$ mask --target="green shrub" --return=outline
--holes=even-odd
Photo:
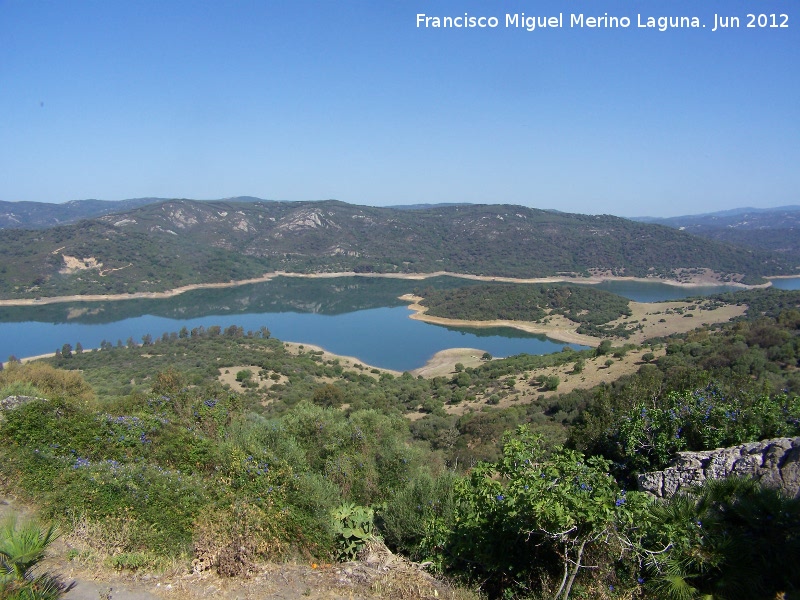
[[[560,377],[553,375],[552,376],[548,376],[544,378],[543,383],[543,390],[548,391],[556,391],[560,383]]]
[[[418,561],[427,558],[421,545],[426,535],[426,531],[435,520],[448,526],[452,525],[454,509],[454,486],[458,477],[450,471],[446,471],[437,477],[425,472],[419,473],[407,484],[390,497],[381,507],[378,513],[378,528],[384,540],[389,547]]]
[[[784,497],[778,490],[762,488],[752,479],[729,478],[721,480],[708,480],[703,485],[675,495],[667,501],[652,506],[651,513],[643,523],[646,534],[648,576],[647,588],[656,597],[714,597],[738,599],[773,598],[794,598],[800,586],[800,513],[800,499]]]
[[[94,392],[79,372],[56,369],[46,363],[38,362],[23,363],[12,362],[0,372],[0,388],[19,383],[29,384],[43,395],[49,398],[71,399],[82,402],[91,401],[94,397]]]
[[[514,436],[506,436],[502,459],[496,464],[480,463],[466,477],[456,482],[454,516],[435,519],[426,529],[426,538],[422,544],[437,562],[454,571],[469,574],[471,579],[486,582],[486,589],[494,596],[520,594],[537,589],[556,598],[568,598],[573,584],[604,578],[615,587],[636,586],[635,571],[628,569],[625,575],[615,575],[614,565],[624,553],[628,537],[639,522],[649,502],[645,494],[622,491],[608,472],[609,462],[599,457],[585,457],[579,453],[562,448],[548,449],[540,438],[520,427]],[[602,569],[583,568],[588,555],[594,561],[606,561]]]
[[[373,524],[374,513],[373,509],[356,505],[351,503],[344,503],[332,511],[333,528],[336,536],[337,552],[337,559],[344,561],[351,561],[356,559],[360,551],[367,542],[374,539]]]
[[[44,527],[30,521],[19,524],[15,518],[9,517],[0,526],[0,598],[12,600],[54,600],[62,596],[71,586],[66,586],[56,577],[46,572],[38,574],[37,566],[44,558],[47,549],[58,536],[55,526],[51,525]]]

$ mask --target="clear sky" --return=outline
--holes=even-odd
[[[193,2],[134,0],[64,1],[0,0],[0,199],[59,202],[82,198],[117,199],[151,196],[208,199],[245,195],[284,200],[333,199],[371,205],[447,202],[512,203],[571,212],[669,216],[748,206],[765,207],[800,203],[800,3],[793,0],[282,0]],[[416,26],[417,15],[498,17],[498,27],[437,29]],[[706,27],[660,30],[638,27],[639,16],[697,16]],[[564,14],[564,27],[530,30],[506,26],[506,13],[543,16]],[[629,28],[570,28],[570,15],[630,17]],[[748,28],[747,12],[788,14],[788,28]],[[740,17],[740,28],[714,31],[714,14]]]

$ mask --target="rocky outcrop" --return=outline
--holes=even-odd
[[[800,498],[800,438],[782,438],[742,444],[738,446],[698,452],[680,452],[672,465],[664,470],[638,475],[638,488],[659,497],[668,497],[681,489],[701,483],[707,479],[717,479],[733,476],[754,477],[766,486],[783,490],[788,496]]]
[[[0,411],[10,410],[27,403],[32,401],[42,399],[37,397],[17,395],[13,395],[0,400]]]

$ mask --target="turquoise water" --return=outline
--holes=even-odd
[[[264,325],[280,340],[318,345],[333,353],[355,357],[367,364],[402,371],[420,367],[437,351],[455,347],[472,347],[499,357],[522,353],[541,354],[559,351],[565,346],[578,347],[509,328],[448,328],[409,319],[410,310],[397,296],[429,287],[444,288],[471,284],[451,277],[441,277],[420,282],[349,277],[330,280],[279,278],[270,282],[220,290],[198,290],[166,300],[139,300],[64,304],[0,309],[0,357],[20,357],[51,353],[66,343],[80,343],[86,349],[98,347],[104,339],[114,344],[132,338],[139,343],[145,333],[159,338],[164,332],[176,332],[183,328],[236,325],[255,332]],[[675,300],[692,295],[705,295],[728,290],[724,286],[709,288],[681,288],[658,283],[607,282],[597,286],[637,301]]]

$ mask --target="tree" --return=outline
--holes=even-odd
[[[152,388],[153,394],[170,396],[175,394],[185,387],[186,383],[182,374],[177,371],[172,367],[167,368],[169,369],[157,373]]]
[[[642,355],[642,360],[647,363],[648,363],[652,362],[655,358],[655,357],[654,353],[650,352],[646,353]]]
[[[595,350],[595,356],[601,356],[606,355],[611,349],[611,342],[608,340],[603,340],[600,344]]]
[[[253,375],[251,370],[247,369],[244,369],[237,372],[235,377],[237,381],[246,387],[250,381]]]
[[[338,387],[332,384],[325,384],[315,390],[312,400],[315,404],[326,407],[339,407],[344,401],[345,396],[342,390]]]
[[[71,344],[67,343],[65,343],[62,347],[61,352],[61,356],[64,358],[71,358],[72,356],[72,348]]]
[[[493,359],[492,355],[488,352],[484,352],[481,358],[481,360],[485,361],[489,361]]]
[[[560,379],[557,375],[552,375],[544,378],[543,383],[543,389],[546,391],[556,391],[560,383]]]
[[[78,355],[83,353],[83,349],[82,345],[80,341],[79,340],[76,344],[75,349],[75,354],[79,354]]]

